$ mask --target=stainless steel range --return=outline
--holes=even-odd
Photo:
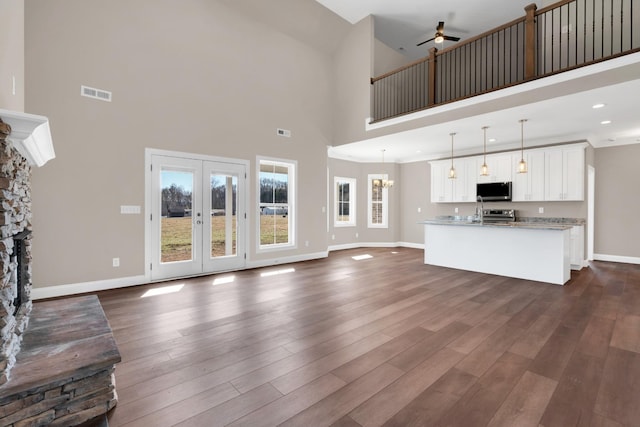
[[[513,209],[482,209],[482,218],[485,223],[508,222],[515,222],[516,218],[516,211]]]

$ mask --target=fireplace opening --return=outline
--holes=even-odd
[[[25,255],[25,239],[31,234],[31,230],[25,230],[13,236],[14,246],[12,256],[17,265],[15,271],[15,278],[14,283],[16,287],[15,298],[13,302],[14,308],[14,316],[18,313],[21,307],[26,302],[27,295],[26,286],[28,285],[27,270],[28,262]]]

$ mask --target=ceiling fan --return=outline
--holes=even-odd
[[[444,34],[444,21],[439,21],[434,37],[417,44],[418,47],[426,43],[431,41],[435,41],[435,43],[441,43],[445,40],[453,41],[456,42],[460,40],[460,37],[450,36]]]

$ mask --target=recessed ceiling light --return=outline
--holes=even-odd
[[[607,104],[601,103],[597,103],[592,106],[593,109],[598,109],[603,107]]]
[[[416,153],[420,153],[423,151],[421,150],[417,150]]]
[[[608,141],[611,142],[615,142],[615,138],[608,138]]]
[[[492,142],[496,142],[496,138],[491,138],[487,141]]]
[[[601,121],[602,126],[603,125],[610,124],[611,122],[611,120],[603,120],[605,121]]]

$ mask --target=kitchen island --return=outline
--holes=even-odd
[[[426,264],[499,275],[562,285],[570,279],[570,232],[571,226],[555,224],[541,224],[522,222],[494,223],[483,223],[471,221],[447,220],[428,220],[421,222],[425,227],[425,249],[424,260]]]

